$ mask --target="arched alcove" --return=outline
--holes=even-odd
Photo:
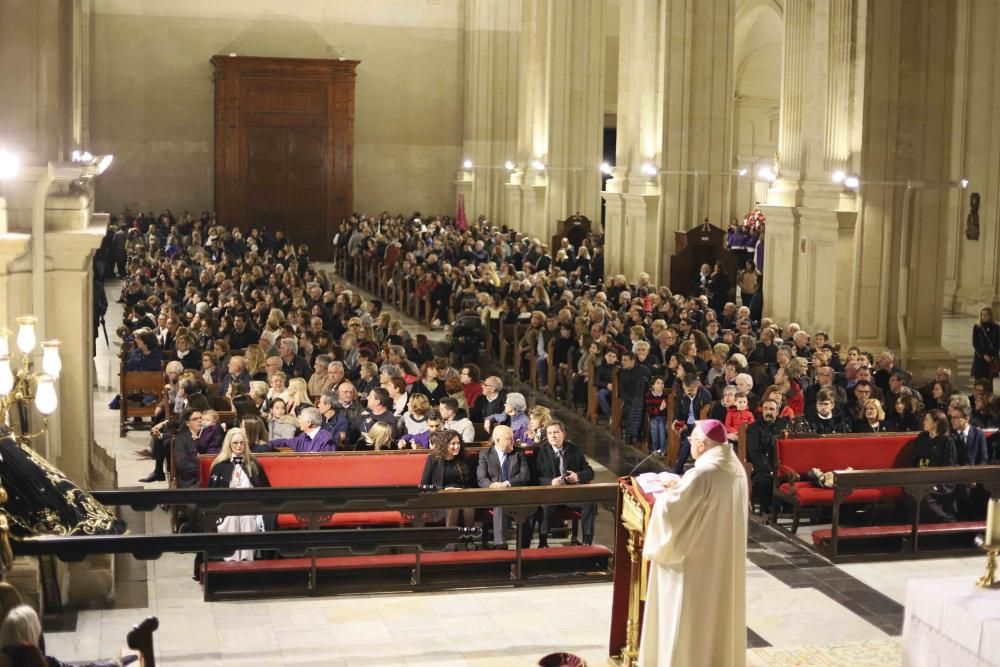
[[[734,152],[738,167],[747,169],[747,177],[740,178],[734,191],[733,212],[740,217],[756,202],[763,198],[767,186],[755,183],[754,176],[759,165],[774,155],[778,148],[778,138],[783,30],[783,5],[773,0],[740,0],[738,4],[734,40],[734,93],[735,97],[734,118]]]

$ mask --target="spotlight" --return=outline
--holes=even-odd
[[[846,175],[844,171],[838,170],[832,174],[832,179],[834,183],[841,183],[845,181]]]
[[[851,189],[855,189],[859,187],[860,182],[858,177],[854,176],[846,176],[843,182],[846,187]]]
[[[968,188],[969,184],[969,180],[966,178],[961,178],[960,183],[961,187],[964,189]]]
[[[19,169],[19,158],[16,153],[0,150],[0,180],[11,179],[17,176]]]
[[[111,164],[113,160],[113,155],[108,154],[99,157],[97,164],[98,174],[102,174]]]
[[[467,159],[463,161],[462,166],[464,169],[468,170],[472,168],[473,164],[471,160]]]
[[[766,181],[770,183],[774,183],[777,179],[777,176],[773,170],[769,167],[763,167],[758,171],[758,175],[761,179]]]
[[[515,168],[515,162],[509,160],[505,162],[504,167],[509,171],[513,171]]]
[[[531,165],[534,170],[539,171],[545,171],[545,164],[541,161],[536,159],[532,161]]]
[[[657,167],[650,163],[646,163],[642,165],[641,169],[644,174],[648,176],[654,176],[658,175],[659,171]]]
[[[612,174],[612,167],[608,162],[603,162],[600,166],[601,173],[609,175]]]
[[[747,175],[748,171],[748,169],[746,168],[742,168],[738,170],[738,176],[742,177]]]

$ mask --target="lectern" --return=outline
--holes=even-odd
[[[615,554],[628,554],[628,558],[617,557],[615,561],[609,655],[620,662],[625,667],[632,667],[637,664],[640,634],[648,579],[648,562],[642,558],[644,539],[652,507],[655,501],[653,496],[643,491],[632,476],[619,479],[619,492],[618,505],[620,512],[616,526]]]

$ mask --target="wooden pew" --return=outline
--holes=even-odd
[[[125,371],[123,362],[120,380],[120,403],[119,418],[120,436],[124,437],[128,429],[128,423],[131,418],[138,417],[153,417],[164,398],[164,386],[166,381],[164,375],[161,371]],[[155,396],[155,401],[148,404],[144,403],[142,397],[147,395]]]

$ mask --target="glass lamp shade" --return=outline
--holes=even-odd
[[[42,353],[42,368],[44,372],[50,375],[54,378],[59,378],[62,366],[59,353],[59,349],[61,342],[57,340],[50,340],[41,342]]]
[[[35,398],[35,404],[40,413],[47,416],[52,414],[56,410],[58,403],[53,376],[44,373],[37,376]]]
[[[16,341],[18,349],[25,355],[30,354],[33,350],[36,344],[35,325],[38,319],[30,315],[17,318],[19,329]]]
[[[9,355],[10,351],[9,343],[12,332],[8,329],[0,329],[0,356]]]
[[[5,396],[11,392],[14,386],[15,379],[11,369],[10,360],[10,354],[0,355],[0,395]]]

